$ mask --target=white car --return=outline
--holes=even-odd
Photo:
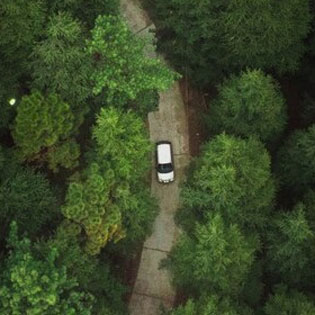
[[[161,141],[156,144],[156,163],[157,177],[159,182],[162,183],[169,183],[174,181],[174,169],[172,153],[172,147],[170,142],[168,141]]]

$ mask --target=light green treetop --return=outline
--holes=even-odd
[[[127,25],[119,16],[100,16],[96,19],[94,28],[92,31],[92,39],[87,42],[88,47],[88,51],[93,58],[95,63],[95,70],[93,75],[94,85],[93,91],[96,95],[101,93],[104,88],[110,101],[117,97],[124,100],[135,99],[140,92],[147,90],[167,90],[177,76],[157,59],[147,57],[144,53],[145,42],[131,33]]]

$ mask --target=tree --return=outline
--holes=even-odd
[[[97,117],[97,121],[93,131],[93,138],[96,142],[96,155],[100,164],[104,165],[104,169],[111,169],[117,178],[131,182],[135,182],[148,171],[151,163],[150,156],[152,149],[147,131],[142,120],[137,115],[131,111],[126,112],[110,107],[108,108],[103,108]]]
[[[186,73],[197,83],[205,86],[214,81],[218,82],[223,75],[248,66],[254,68],[268,69],[273,68],[280,73],[298,70],[300,60],[305,50],[303,40],[310,29],[311,16],[309,10],[309,1],[305,0],[280,2],[271,0],[263,1],[220,1],[200,0],[197,5],[189,0],[179,1],[175,0],[167,1],[162,0],[153,5],[155,15],[160,26],[161,46],[182,73]]]
[[[294,132],[289,136],[284,145],[280,148],[277,156],[276,173],[280,179],[283,186],[297,192],[303,192],[310,186],[315,185],[315,149],[314,145],[315,141],[315,124],[304,130],[298,130]]]
[[[305,205],[298,203],[294,208],[292,212],[286,213],[281,213],[276,216],[273,221],[272,230],[267,234],[268,242],[267,260],[269,269],[275,274],[280,274],[282,278],[288,282],[296,285],[312,275],[312,254],[314,254],[311,249],[315,239],[314,231],[312,231],[308,223],[305,212]]]
[[[70,0],[62,0],[64,1],[56,0],[50,0],[48,4],[49,9],[52,13],[56,13],[62,11],[71,13],[71,15],[78,19],[88,27],[88,29],[93,28],[95,20],[99,15],[110,14],[119,14],[119,0],[96,0],[89,2],[82,0],[78,0],[74,1]]]
[[[51,94],[45,97],[37,91],[29,95],[23,97],[21,102],[18,107],[17,114],[13,128],[12,135],[19,150],[19,154],[22,160],[37,160],[41,162],[48,160],[51,167],[56,171],[58,163],[66,167],[72,167],[77,165],[73,159],[74,156],[78,157],[78,147],[74,141],[64,143],[70,136],[73,130],[74,117],[68,104],[63,102],[56,94]],[[60,154],[64,157],[64,162],[59,158]],[[67,157],[66,154],[74,154],[76,155]]]
[[[198,219],[202,221],[206,214],[212,211],[218,211],[231,222],[237,223],[241,226],[246,226],[251,228],[256,227],[262,228],[266,222],[267,216],[272,207],[275,192],[275,188],[270,168],[270,158],[268,153],[262,144],[258,141],[252,138],[245,140],[224,134],[216,136],[212,141],[205,144],[203,151],[191,176],[189,181],[184,188],[182,192],[183,204],[183,221],[190,225],[191,216],[190,212],[195,214]]]
[[[12,172],[10,177],[3,179],[2,183],[0,183],[0,202],[1,206],[0,213],[0,220],[2,232],[1,238],[5,238],[7,230],[11,221],[15,220],[20,228],[21,228],[32,237],[36,236],[43,228],[49,224],[51,229],[55,223],[56,224],[61,213],[57,206],[56,197],[55,197],[48,181],[42,173],[36,173],[30,168],[23,168],[19,167],[16,171]]]
[[[106,177],[102,175],[99,165],[94,163],[86,170],[85,179],[70,183],[67,193],[65,204],[62,208],[62,212],[66,218],[82,226],[87,236],[86,251],[93,255],[98,254],[100,250],[109,240],[113,239],[117,241],[124,236],[124,234],[121,223],[121,214],[118,207],[114,204],[110,198],[110,186],[113,179],[113,174],[108,173]]]
[[[87,241],[86,248],[89,253],[96,254],[112,239],[116,242],[125,236],[127,227],[133,234],[129,239],[141,239],[149,230],[155,214],[155,208],[143,186],[138,184],[149,171],[151,146],[148,134],[143,123],[132,111],[126,112],[109,107],[101,110],[93,130],[93,137],[95,141],[95,146],[89,157],[88,166],[79,179],[70,183],[66,198],[66,203],[62,210],[65,217],[81,225],[87,234]],[[139,232],[139,224],[142,224],[143,231]],[[141,193],[136,189],[143,189]]]
[[[108,102],[115,101],[123,104],[130,99],[133,100],[142,92],[148,90],[167,90],[177,76],[165,66],[161,62],[160,60],[147,57],[144,53],[145,42],[131,33],[126,24],[120,17],[108,15],[109,16],[100,16],[96,19],[94,28],[91,32],[92,39],[88,41],[87,45],[89,54],[93,57],[95,66],[92,78],[94,82],[94,86],[93,91],[95,95],[99,94],[104,90],[107,96]]]
[[[216,133],[220,133],[224,131],[228,133],[244,137],[255,136],[259,137],[263,141],[269,141],[278,137],[284,129],[287,118],[285,107],[285,102],[277,84],[270,75],[266,75],[260,70],[248,70],[239,76],[233,75],[221,85],[218,87],[219,93],[215,101],[211,103],[210,113],[206,121],[210,129]]]
[[[44,39],[37,43],[33,49],[32,60],[32,75],[34,79],[32,86],[41,91],[58,94],[62,100],[69,104],[76,121],[74,126],[79,127],[83,120],[84,116],[88,110],[87,106],[85,102],[91,94],[91,83],[90,78],[92,70],[91,66],[90,59],[85,49],[83,32],[81,24],[67,13],[61,12],[50,17],[47,26]]]
[[[226,11],[222,15],[222,24],[225,28],[224,40],[228,49],[231,53],[234,62],[241,66],[245,65],[263,69],[274,68],[278,73],[293,72],[297,70],[300,64],[300,60],[306,49],[303,41],[310,30],[311,15],[308,0],[291,0],[284,3],[271,0],[262,2],[260,1],[249,2],[245,0],[237,1],[230,1]]]
[[[198,294],[205,292],[220,292],[223,294],[237,295],[252,264],[255,258],[255,253],[259,246],[258,238],[254,235],[246,237],[242,234],[238,226],[234,224],[226,224],[220,214],[215,213],[209,215],[207,219],[207,223],[203,225],[197,223],[193,235],[189,236],[184,234],[171,252],[169,260],[166,264],[172,273],[174,283],[186,291]]]
[[[29,59],[33,43],[40,38],[45,20],[45,6],[43,0],[31,0],[26,2],[22,0],[2,0],[0,6],[1,21],[0,28],[0,44],[1,58],[8,66],[7,70],[13,71],[18,71],[19,74],[26,70],[27,62]]]
[[[56,266],[61,267],[66,267],[68,277],[77,279],[80,290],[86,291],[92,294],[95,298],[92,311],[93,314],[126,314],[125,305],[123,301],[123,296],[127,290],[114,275],[108,262],[108,258],[92,256],[85,252],[81,247],[80,226],[65,219],[59,226],[54,236],[47,241],[41,242],[38,247],[42,256],[47,256],[52,247],[57,248],[59,254],[56,260]]]
[[[93,296],[86,292],[82,292],[77,289],[77,279],[68,277],[66,267],[56,267],[56,259],[58,256],[57,248],[51,247],[49,253],[45,256],[40,256],[33,245],[30,240],[26,238],[19,240],[17,236],[17,228],[15,222],[11,226],[10,236],[8,239],[8,245],[11,250],[0,275],[1,280],[0,293],[0,309],[3,314],[20,314],[24,313],[31,314],[91,314],[91,310],[93,303]]]
[[[270,296],[264,308],[265,314],[268,315],[285,315],[289,314],[304,315],[311,315],[315,313],[315,306],[313,302],[303,294],[295,290],[290,291],[284,286],[280,286],[276,289],[274,294]]]
[[[185,306],[180,306],[176,309],[171,312],[170,315],[215,315],[219,314],[224,315],[250,315],[254,313],[244,305],[240,306],[229,298],[224,297],[220,298],[219,296],[215,295],[211,295],[209,296],[205,296],[200,299],[196,301],[189,299]]]

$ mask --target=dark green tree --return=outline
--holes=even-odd
[[[315,237],[314,231],[312,231],[308,223],[305,212],[305,204],[299,203],[294,208],[292,212],[278,214],[274,219],[271,231],[267,235],[268,240],[267,251],[267,259],[269,270],[271,270],[273,274],[278,274],[288,283],[297,284],[311,276],[313,274],[312,269],[312,255],[314,255],[314,250],[312,250],[312,244],[314,243]]]
[[[276,289],[274,294],[270,296],[264,308],[265,314],[268,315],[286,315],[290,314],[301,315],[311,315],[315,313],[315,306],[314,302],[303,294],[297,291],[293,290],[289,291],[285,286],[280,286]]]
[[[13,222],[8,240],[8,245],[10,252],[6,260],[0,276],[1,280],[0,293],[0,309],[3,314],[62,314],[90,314],[94,299],[92,295],[77,289],[78,284],[76,279],[68,276],[66,267],[56,267],[56,260],[58,256],[57,248],[51,247],[47,255],[42,257],[30,240],[26,238],[19,240],[17,234],[17,226]]]
[[[245,137],[253,136],[257,136],[263,141],[269,141],[278,137],[284,129],[287,118],[284,98],[281,93],[277,84],[270,75],[266,75],[260,70],[248,70],[239,76],[232,76],[218,87],[219,92],[216,100],[211,103],[210,112],[206,122],[213,133],[220,133],[224,131],[228,133]]]
[[[244,305],[240,306],[229,298],[224,297],[220,297],[216,295],[212,295],[203,297],[197,301],[190,299],[187,302],[184,306],[180,306],[176,309],[170,312],[170,315],[219,315],[217,314],[224,315],[251,315],[254,313]]]
[[[315,185],[315,145],[314,147],[315,139],[315,125],[313,125],[305,130],[297,130],[290,135],[284,145],[279,150],[277,158],[276,173],[280,179],[283,186],[297,192],[303,192],[310,186]]]
[[[48,226],[49,224],[51,229],[58,223],[58,219],[61,215],[60,210],[57,205],[56,199],[48,181],[41,173],[36,173],[30,168],[22,168],[20,167],[7,178],[3,179],[2,184],[0,181],[0,202],[1,206],[0,213],[1,230],[2,228],[1,238],[5,238],[10,222],[14,219],[20,228],[27,232],[31,237],[38,236],[40,231],[46,226],[46,232],[49,231]]]
[[[80,231],[80,227],[76,224],[65,219],[59,226],[55,235],[51,239],[46,242],[41,242],[38,247],[43,256],[48,255],[51,247],[57,248],[59,254],[55,261],[58,267],[67,267],[67,275],[71,278],[76,278],[78,282],[78,286],[81,290],[90,292],[95,298],[92,311],[93,314],[107,314],[126,315],[125,304],[123,301],[123,296],[126,292],[126,288],[121,284],[119,279],[115,277],[108,263],[108,257],[102,257],[98,258],[90,255],[84,251],[81,245]]]
[[[217,136],[211,141],[205,144],[201,157],[197,161],[195,169],[192,174],[182,193],[183,203],[183,211],[180,215],[183,219],[184,225],[191,226],[191,215],[195,213],[195,217],[202,220],[207,212],[211,212],[215,210],[220,212],[228,221],[237,223],[241,226],[254,227],[263,227],[266,222],[268,214],[272,207],[275,191],[275,187],[270,168],[270,158],[268,152],[260,142],[252,138],[246,140],[223,134]]]
[[[45,37],[34,46],[32,56],[33,60],[32,65],[33,87],[41,91],[58,94],[62,100],[68,103],[75,117],[76,122],[75,125],[77,127],[82,123],[84,115],[88,109],[85,101],[91,94],[92,87],[90,78],[92,71],[90,59],[85,49],[85,40],[81,24],[72,18],[70,14],[62,12],[50,17],[44,33]]]
[[[254,235],[246,237],[242,234],[238,226],[234,224],[226,224],[220,214],[215,213],[208,216],[206,225],[201,225],[197,223],[193,235],[189,236],[185,234],[182,235],[179,241],[171,252],[169,260],[166,262],[166,266],[171,270],[174,282],[178,287],[183,288],[188,292],[198,294],[205,292],[220,292],[223,294],[237,295],[241,288],[255,258],[255,253],[259,248],[259,239]]]
[[[161,45],[181,72],[186,73],[199,83],[206,85],[221,78],[224,71],[228,72],[248,66],[255,68],[267,69],[274,68],[280,73],[297,70],[305,48],[303,40],[309,32],[311,19],[308,0],[293,0],[282,2],[272,0],[260,1],[235,0],[231,1],[209,0],[198,1],[198,5],[190,0],[172,0],[168,1],[162,0],[151,4],[160,27]]]
[[[39,39],[42,34],[43,27],[45,20],[45,2],[41,0],[31,0],[26,2],[22,0],[2,0],[0,6],[0,14],[1,18],[0,29],[0,38],[1,64],[5,63],[7,72],[13,71],[13,74],[16,70],[20,76],[26,69],[32,47],[35,41]],[[9,77],[13,76],[9,73]]]
[[[61,11],[64,12],[69,12],[73,16],[78,19],[88,27],[88,29],[93,28],[95,20],[99,15],[110,14],[119,14],[119,0],[95,0],[91,1],[79,0],[50,0],[48,3],[49,11],[53,14]]]
[[[95,22],[95,26],[91,33],[92,39],[87,42],[89,54],[94,58],[95,68],[92,78],[94,82],[94,86],[93,91],[95,95],[99,94],[104,90],[107,96],[108,101],[112,102],[115,98],[115,102],[124,103],[129,99],[133,100],[142,92],[148,90],[167,90],[177,76],[157,59],[147,57],[144,52],[145,42],[131,33],[127,25],[120,17],[108,15],[109,16],[99,16]]]

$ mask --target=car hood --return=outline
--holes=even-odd
[[[174,180],[174,172],[172,171],[173,172],[165,173],[159,173],[158,171],[158,177],[159,181],[164,182],[169,182]]]

